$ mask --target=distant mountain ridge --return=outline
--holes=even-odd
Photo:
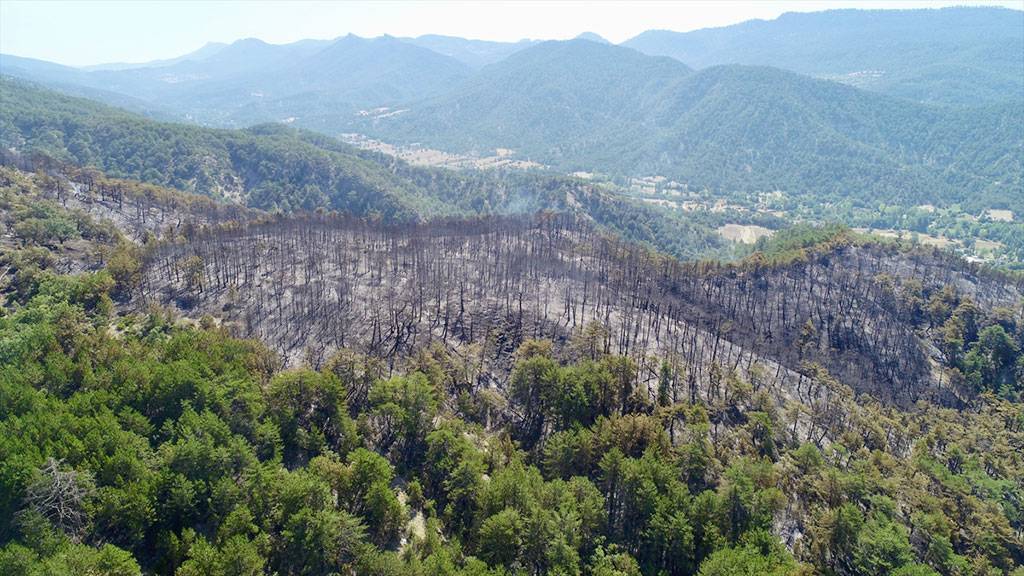
[[[575,37],[575,39],[587,40],[603,44],[613,44],[603,37],[593,32],[588,31],[580,34]]]
[[[200,48],[196,50],[177,57],[135,63],[123,62],[114,62],[80,67],[81,69],[89,71],[105,71],[124,70],[136,68],[167,66],[187,60],[199,60],[207,58],[216,54],[230,44],[219,42],[208,42]]]
[[[808,13],[787,13],[774,20],[753,20],[737,24],[682,33],[665,30],[649,30],[622,44],[650,55],[670,56],[696,68],[727,64],[767,65],[834,80],[917,101],[973,105],[1019,99],[1024,92],[1024,11],[996,8],[947,8],[931,10],[836,10]]]
[[[652,58],[635,51],[585,40],[546,41],[516,53],[503,61],[486,68],[446,94],[414,105],[409,113],[368,122],[368,131],[380,126],[386,136],[435,143],[443,147],[451,145],[461,150],[488,149],[505,146],[537,152],[544,142],[556,149],[570,137],[572,147],[594,147],[618,132],[639,130],[645,119],[634,112],[654,104],[668,88],[691,74],[689,67],[668,58]]]
[[[723,27],[684,32],[651,29],[621,44],[649,55],[669,56],[697,69],[716,65],[739,64],[771,66],[922,102],[962,105],[1005,103],[1024,94],[1024,11],[1002,8],[958,7],[938,9],[888,10],[833,10],[805,13],[786,13],[773,20],[753,20]],[[210,43],[196,51],[174,58],[134,64],[116,63],[77,68],[0,54],[2,73],[41,82],[73,84],[120,92],[136,98],[160,99],[170,83],[179,92],[183,85],[191,88],[248,70],[266,77],[282,73],[281,57],[302,69],[302,60],[355,37],[351,35],[330,40],[305,40],[277,46],[249,38],[228,44]],[[417,97],[435,88],[442,89],[471,72],[499,62],[542,41],[496,42],[430,34],[412,38],[379,37],[363,42],[402,42],[451,60],[446,63],[410,52],[401,57],[411,59],[401,69],[421,72],[421,77],[438,76],[435,83],[412,88]],[[330,105],[352,105],[365,85],[357,75],[348,76],[348,84],[316,77],[315,73],[299,86],[334,89],[341,87],[344,94]],[[371,86],[369,92],[373,97],[405,95],[400,86]],[[605,39],[592,32],[582,32],[577,38],[608,44]],[[229,91],[231,99],[251,100],[251,93]],[[381,54],[382,62],[394,64],[395,55],[386,50]],[[254,78],[235,87],[262,87]],[[454,62],[467,68],[453,76]],[[389,101],[368,101],[364,105],[387,105]],[[185,97],[182,105],[196,105]],[[275,94],[287,99],[297,94]],[[206,120],[217,121],[216,113]]]
[[[413,38],[401,38],[405,42],[429,49],[443,55],[451,57],[473,68],[478,68],[498,62],[518,51],[527,48],[540,42],[539,40],[524,39],[517,42],[503,42],[467,39],[456,37],[429,34]]]
[[[150,102],[156,107],[175,110],[184,118],[214,125],[239,126],[300,115],[308,107],[339,113],[350,113],[362,107],[384,105],[421,98],[439,93],[454,83],[470,75],[471,68],[455,59],[389,36],[370,39],[349,35],[333,40],[304,40],[288,44],[274,45],[252,38],[237,41],[196,59],[184,57],[169,65],[141,66],[128,69],[89,71],[36,60],[5,55],[0,56],[0,73],[57,86],[70,85],[107,91]],[[302,106],[293,106],[296,97]]]

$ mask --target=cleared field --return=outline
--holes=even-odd
[[[990,220],[1000,222],[1014,222],[1014,214],[1011,210],[991,209],[986,212],[986,215]]]
[[[750,244],[754,243],[759,239],[763,237],[771,236],[775,231],[758,225],[745,225],[729,223],[717,228],[717,233],[729,241]]]
[[[975,242],[975,246],[977,250],[984,251],[992,251],[999,250],[1005,248],[1004,244],[1000,242],[981,239],[977,239]]]
[[[893,238],[909,240],[915,233],[908,231],[903,230],[881,229],[855,228],[853,230],[859,233],[871,234],[887,238]],[[922,233],[916,233],[917,238],[920,244],[945,248],[957,242],[944,237],[931,235]]]

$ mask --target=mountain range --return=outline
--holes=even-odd
[[[265,124],[241,130],[207,128],[178,123],[160,122],[81,98],[69,97],[17,79],[0,78],[0,147],[6,152],[4,162],[36,168],[54,163],[97,168],[114,177],[128,178],[275,212],[327,210],[396,223],[457,216],[529,213],[540,211],[573,212],[621,235],[679,256],[694,257],[712,254],[723,245],[719,237],[706,225],[658,208],[619,197],[599,186],[556,175],[494,172],[459,173],[444,169],[416,167],[386,155],[360,150],[319,134],[277,124]]]
[[[186,119],[219,126],[235,126],[305,114],[325,104],[323,109],[350,112],[364,106],[388,105],[437,93],[450,84],[469,76],[472,69],[454,59],[391,37],[365,39],[350,35],[332,41],[306,40],[284,45],[274,45],[250,38],[217,48],[210,53],[164,65],[136,67],[128,69],[87,71],[24,58],[3,56],[0,63],[3,73],[57,86],[70,85],[116,93],[148,102],[157,108],[173,110]]]
[[[568,171],[593,170],[624,174],[663,174],[692,188],[749,192],[783,190],[797,195],[812,190],[818,197],[853,197],[869,203],[885,199],[904,203],[936,198],[942,203],[969,201],[972,195],[1003,195],[1020,188],[1022,133],[1015,129],[1024,117],[1020,103],[967,111],[922,105],[768,67],[718,66],[693,72],[677,61],[646,56],[629,49],[581,40],[545,43],[520,52],[484,70],[447,94],[424,102],[404,114],[366,121],[360,130],[387,140],[426,143],[437,148],[471,151],[500,147],[516,149],[531,159]]]
[[[622,44],[648,54],[670,56],[698,69],[723,64],[746,64],[778,67],[805,74],[839,81],[871,90],[922,102],[969,105],[1003,102],[1024,94],[1024,12],[999,8],[951,8],[935,10],[837,10],[809,13],[787,13],[772,21],[754,20],[731,26],[682,33],[663,30],[646,31]]]
[[[1023,212],[1024,102],[1020,54],[1024,39],[1020,10],[965,8],[936,10],[848,11],[784,15],[777,19],[685,33],[649,31],[616,47],[591,32],[571,41],[488,42],[441,36],[360,38],[355,36],[272,45],[255,39],[209,45],[184,57],[142,65],[109,65],[87,70],[11,56],[0,57],[0,72],[165,120],[174,119],[220,127],[242,127],[278,121],[333,136],[354,131],[391,143],[485,156],[501,148],[561,172],[600,172],[615,178],[659,175],[678,182],[684,190],[746,196],[779,191],[802,203],[852,203],[857,206],[936,204],[966,204],[970,210],[1000,208]]]
[[[729,26],[684,32],[650,29],[621,44],[646,54],[672,57],[695,69],[726,64],[746,64],[781,68],[922,102],[968,105],[1007,102],[1024,91],[1020,54],[1024,52],[1024,11],[999,8],[962,7],[933,10],[835,10],[807,13],[787,13],[773,20],[752,20]],[[228,44],[212,42],[195,51],[178,57],[142,63],[114,63],[75,68],[9,55],[0,56],[3,73],[41,81],[57,81],[101,87],[159,101],[168,84],[231,89],[224,79],[280,73],[282,60],[294,65],[310,56],[309,67],[324,63],[324,59],[345,58],[371,47],[374,52],[373,66],[382,68],[386,78],[396,57],[416,64],[416,70],[427,76],[440,74],[435,85],[443,87],[460,63],[462,74],[502,61],[518,51],[537,45],[541,41],[496,42],[430,34],[412,38],[361,39],[351,35],[329,40],[306,40],[274,46],[251,38]],[[360,85],[358,70],[336,69],[328,65],[321,74],[347,72],[353,94]],[[289,89],[299,91],[340,85],[304,77],[307,81]],[[446,58],[438,61],[419,51],[399,52],[398,43],[415,46]],[[267,99],[282,95],[282,87],[261,86]],[[603,43],[609,42],[593,32],[584,32],[576,38]],[[234,87],[253,89],[252,81]],[[414,90],[430,87],[414,85]]]

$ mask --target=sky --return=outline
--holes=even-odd
[[[353,1],[345,2],[305,1],[115,1],[0,0],[0,52],[77,66],[114,62],[141,62],[178,56],[196,49],[211,41],[226,42],[253,37],[272,43],[284,43],[306,38],[330,39],[351,33],[361,36],[415,36],[431,33],[490,40],[512,41],[524,38],[565,40],[585,31],[595,32],[617,44],[648,29],[690,30],[731,24],[751,19],[772,19],[785,12],[849,8],[876,9],[941,7],[955,5],[995,5],[1024,10],[1024,0],[895,1],[891,0],[718,1],[550,2],[531,1],[501,2]]]

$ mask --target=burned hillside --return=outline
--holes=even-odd
[[[941,354],[927,338],[932,322],[922,310],[922,302],[942,292],[989,307],[1016,305],[1021,291],[1015,283],[934,251],[912,251],[846,239],[782,263],[747,262],[736,264],[683,263],[604,236],[584,221],[556,214],[529,218],[489,218],[391,226],[328,216],[295,217],[215,228],[184,243],[165,244],[148,255],[140,299],[173,304],[189,316],[213,315],[243,336],[259,338],[278,350],[289,364],[320,364],[335,350],[346,348],[384,359],[393,367],[396,360],[437,343],[457,352],[471,342],[486,342],[479,352],[485,380],[505,378],[513,351],[527,338],[548,338],[562,345],[591,338],[589,345],[563,346],[566,354],[585,354],[588,346],[637,360],[644,382],[657,377],[657,358],[672,358],[686,368],[674,392],[679,398],[715,395],[722,371],[758,375],[769,386],[797,393],[809,365],[819,364],[855,390],[906,405],[924,397],[953,403],[963,393],[932,368]]]

